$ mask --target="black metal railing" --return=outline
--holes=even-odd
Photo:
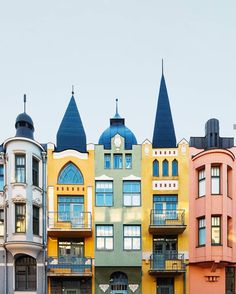
[[[180,254],[176,251],[167,251],[164,253],[160,251],[157,251],[150,256],[150,270],[154,271],[169,272],[181,272],[185,271],[184,256],[184,254]]]
[[[171,210],[157,210],[153,209],[151,210],[150,219],[150,225],[153,226],[184,226],[185,224],[185,210],[181,209]]]
[[[77,229],[91,229],[92,227],[92,219],[91,212],[72,212],[74,213],[68,212],[48,212],[48,228],[51,229],[60,229],[64,230]]]
[[[53,272],[55,274],[68,274],[87,273],[91,273],[92,271],[92,258],[88,257],[79,257],[74,256],[70,257],[49,257],[48,260],[48,270],[49,272]]]

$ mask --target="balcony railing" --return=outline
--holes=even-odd
[[[157,252],[152,254],[150,258],[150,269],[149,273],[152,274],[159,273],[166,273],[179,274],[185,272],[184,255],[185,254],[179,254],[178,252],[174,251],[166,251],[165,253],[161,252]]]
[[[183,233],[186,227],[185,222],[185,210],[181,209],[171,210],[158,210],[152,209],[151,212],[150,216],[150,220],[149,233],[153,233],[178,234]]]
[[[68,231],[79,232],[87,232],[91,233],[92,229],[92,220],[91,213],[89,212],[79,212],[75,213],[65,212],[48,212],[48,231],[55,232],[61,231],[65,231],[70,232]]]
[[[92,275],[92,258],[88,257],[79,257],[73,256],[68,258],[64,257],[49,257],[48,260],[48,274],[51,275],[77,275],[75,276],[82,275],[88,275],[88,276]]]

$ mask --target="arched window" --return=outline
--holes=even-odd
[[[154,160],[153,163],[153,176],[159,176],[159,162],[156,160]]]
[[[31,291],[29,290],[34,291],[37,289],[37,283],[36,272],[37,274],[36,267],[36,260],[33,258],[27,255],[22,255],[16,259],[15,262],[15,290],[22,291],[26,291],[24,290]]]
[[[178,162],[175,158],[172,162],[172,176],[178,176]]]
[[[167,160],[165,159],[162,164],[162,172],[163,176],[168,176],[169,174],[169,165]]]
[[[58,178],[58,184],[83,184],[84,182],[83,176],[79,169],[72,163],[71,162],[67,164],[61,171]]]
[[[111,291],[124,291],[121,293],[128,293],[128,279],[126,274],[122,272],[115,272],[111,274],[110,279],[110,287]]]

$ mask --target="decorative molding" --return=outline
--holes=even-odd
[[[145,139],[142,144],[143,145],[148,144],[149,145],[153,144],[147,139]]]
[[[117,151],[121,149],[120,148],[122,143],[121,136],[118,134],[116,134],[114,138],[114,144]]]
[[[38,198],[34,199],[33,200],[33,205],[40,207],[42,206],[41,200]]]
[[[139,287],[139,285],[137,284],[129,284],[129,286],[130,290],[134,293]]]
[[[73,157],[83,160],[87,160],[88,158],[88,153],[82,153],[78,151],[74,150],[64,150],[66,151],[58,152],[54,152],[53,155],[53,159],[61,159],[67,157]]]
[[[128,180],[132,181],[133,179],[133,181],[137,180],[135,181],[140,180],[141,180],[141,177],[139,177],[132,175],[130,175],[126,177],[123,177],[123,180],[127,180],[128,182]]]
[[[178,156],[178,152],[177,148],[173,149],[159,149],[155,150],[154,148],[153,152],[153,157],[169,157]]]
[[[164,190],[162,191],[171,190],[178,190],[178,180],[157,180],[159,181],[154,181],[152,182],[152,186],[153,190]]]
[[[93,143],[89,143],[88,145],[87,143],[87,150],[94,150],[95,148]]]
[[[12,202],[15,203],[26,203],[26,198],[25,197],[21,195],[17,195],[16,197],[12,198]]]
[[[189,145],[189,143],[184,137],[178,144],[179,145],[183,145],[181,144],[188,145]]]
[[[105,180],[103,181],[107,180],[110,181],[108,180],[113,181],[113,178],[105,175],[105,174],[102,175],[98,177],[95,177],[95,180],[102,180],[100,181]]]
[[[99,287],[104,293],[109,289],[109,284],[100,284]]]

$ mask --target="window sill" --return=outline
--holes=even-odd
[[[197,196],[196,199],[200,199],[206,197],[206,195],[202,195],[204,196]]]
[[[196,248],[201,248],[207,246],[205,244],[203,245],[197,245]]]
[[[221,244],[211,244],[211,246],[217,246],[215,247],[224,246]]]
[[[33,190],[36,190],[42,193],[43,191],[43,189],[38,186],[32,185]]]
[[[26,187],[27,185],[27,183],[25,182],[13,182],[10,184],[14,187],[15,186],[21,186]]]

